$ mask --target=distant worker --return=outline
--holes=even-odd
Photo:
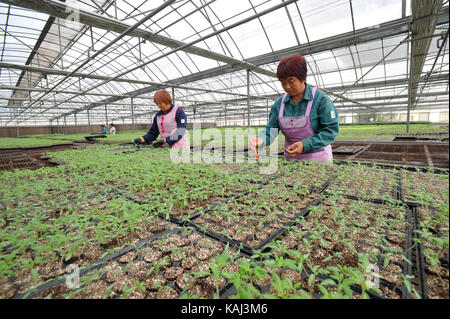
[[[116,129],[114,125],[114,124],[111,123],[109,127],[110,127],[109,134],[113,135],[116,134]]]
[[[106,129],[105,125],[102,124],[101,127],[101,129],[99,133],[102,134],[108,134],[107,127]]]
[[[256,154],[256,148],[270,145],[278,135],[280,129],[285,136],[284,155],[286,159],[293,159],[307,161],[331,162],[333,158],[331,144],[339,133],[339,124],[338,113],[331,99],[321,90],[306,83],[307,68],[305,59],[299,53],[284,58],[280,61],[277,70],[277,76],[283,88],[286,93],[272,105],[267,126],[258,136],[250,140],[250,147]]]
[[[155,92],[153,100],[160,110],[154,117],[152,126],[146,135],[132,140],[135,145],[140,144],[151,144],[161,134],[161,139],[153,143],[153,146],[158,147],[168,147],[188,149],[190,148],[190,143],[186,134],[187,122],[187,117],[184,111],[179,107],[175,106],[172,102],[172,98],[169,92],[165,90]]]

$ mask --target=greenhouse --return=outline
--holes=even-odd
[[[111,0],[0,0],[0,35],[2,39],[0,73],[0,299],[220,299],[211,301],[250,299],[449,299],[449,3],[445,0]]]

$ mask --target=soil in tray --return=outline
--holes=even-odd
[[[223,271],[232,271],[232,265],[239,256],[237,252],[221,243],[189,230],[179,230],[174,233],[168,233],[111,261],[97,269],[88,273],[80,278],[80,285],[78,289],[71,290],[64,284],[41,292],[37,298],[44,298],[50,296],[54,298],[93,298],[166,299],[176,299],[181,297],[196,298],[212,298],[217,291],[222,291],[229,282],[221,275]],[[221,264],[216,277],[209,266]],[[218,263],[216,258],[219,254],[222,261]]]
[[[172,224],[155,216],[140,211],[141,217],[133,221],[137,213],[136,209],[139,205],[132,203],[128,203],[128,212],[125,203],[121,202],[114,204],[106,204],[85,208],[85,210],[65,212],[46,220],[34,220],[25,226],[17,227],[18,231],[13,232],[14,228],[13,223],[9,223],[7,231],[11,232],[10,237],[16,239],[3,247],[3,256],[13,256],[8,266],[8,275],[4,276],[0,288],[0,298],[11,298],[15,293],[22,294],[48,280],[52,280],[65,274],[66,267],[70,264],[82,267],[97,260],[109,252],[116,251],[127,245],[135,243],[143,239],[172,228]],[[29,244],[23,248],[19,245],[10,243],[20,243],[25,241]],[[26,264],[34,264],[33,272]],[[115,211],[115,207],[121,207],[121,211]]]
[[[260,174],[260,167],[255,163],[226,163],[222,164],[211,166],[211,169],[215,170],[221,174],[225,174],[232,175],[236,176],[239,180],[246,182],[263,183],[267,182],[273,178],[273,176],[265,174]]]
[[[310,194],[308,190],[298,190],[278,185],[266,185],[246,195],[236,198],[231,199],[226,203],[219,205],[213,209],[202,214],[192,222],[202,230],[207,230],[214,233],[219,236],[224,236],[229,239],[241,243],[246,246],[252,248],[258,247],[273,234],[290,222],[305,208],[318,198],[318,194]]]
[[[449,230],[448,205],[446,210],[436,210],[421,208],[417,208],[418,220],[418,227],[417,234],[422,247],[424,265],[423,266],[426,298],[435,299],[449,298]]]
[[[449,176],[446,174],[437,174],[417,172],[401,171],[402,198],[405,202],[416,203],[428,206],[431,205],[438,208],[441,204],[449,204]]]
[[[281,173],[281,176],[271,181],[271,183],[289,185],[299,188],[303,188],[314,189],[320,191],[324,187],[325,183],[335,175],[335,171],[336,167],[328,165],[322,164],[317,164],[303,164],[293,165],[288,168],[287,167],[280,169]]]
[[[172,217],[180,218],[192,216],[235,196],[255,189],[258,185],[241,183],[235,185],[219,184],[216,182],[210,185],[207,184],[193,188],[188,185],[177,184],[167,188],[149,191],[145,189],[137,193],[124,192],[124,194],[129,198],[138,202],[148,204],[151,210],[164,216],[168,215]],[[168,196],[169,193],[173,195]]]
[[[335,178],[331,181],[327,191],[332,194],[341,194],[366,199],[377,199],[391,201],[397,200],[395,192],[398,186],[398,179],[394,170],[385,170],[368,168],[367,166],[359,166],[345,165],[340,168]]]
[[[379,298],[379,296],[374,294],[372,288],[367,290],[368,294],[362,294],[362,291],[354,288],[355,284],[359,281],[353,277],[348,268],[340,268],[336,267],[327,269],[323,269],[316,267],[310,270],[303,262],[307,255],[302,260],[297,252],[296,254],[297,259],[286,256],[275,255],[275,257],[257,261],[240,260],[238,264],[233,264],[234,267],[238,267],[230,275],[230,282],[233,284],[220,296],[222,299],[275,298],[287,299],[292,298],[310,299],[321,298],[345,299],[372,298]],[[385,292],[385,295],[391,298],[400,298],[402,292],[385,283],[380,283],[380,290]],[[368,275],[367,280],[372,280]]]
[[[334,198],[327,198],[323,204],[313,208],[308,216],[295,228],[271,245],[276,259],[281,258],[289,260],[295,264],[301,263],[313,270],[315,266],[325,274],[332,275],[335,270],[351,269],[355,275],[350,277],[354,284],[358,284],[357,280],[358,276],[364,276],[367,265],[372,264],[377,266],[382,279],[395,286],[400,287],[403,283],[402,275],[405,270],[405,241],[407,236],[406,211],[405,207],[379,205],[373,203]],[[376,293],[389,298],[398,298],[402,297],[396,289],[389,289],[389,285],[385,285]],[[342,273],[341,275],[349,276],[350,273]]]

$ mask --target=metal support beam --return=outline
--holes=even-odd
[[[120,35],[115,38],[106,45],[97,51],[95,51],[95,54],[91,56],[86,60],[79,65],[72,71],[51,88],[48,92],[44,93],[40,98],[44,97],[47,94],[54,90],[68,78],[79,70],[81,69],[117,42],[124,37],[128,35],[134,30],[136,29],[142,24],[148,20],[156,14],[172,4],[176,0],[167,0],[161,5],[157,8],[153,10],[150,14],[146,16],[132,26],[123,31]],[[20,115],[29,108],[33,106],[37,102],[33,102],[32,104],[26,107],[23,111],[18,114]],[[91,38],[92,36],[92,26],[91,28]],[[38,2],[42,2],[46,0],[42,0]],[[73,12],[80,12],[79,11],[70,11]],[[92,48],[93,50],[93,43]]]
[[[134,112],[133,97],[131,99],[131,111],[132,125],[133,133],[135,130],[135,121]]]

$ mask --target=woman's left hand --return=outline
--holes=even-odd
[[[299,141],[299,142],[294,143],[290,145],[290,146],[286,148],[286,152],[292,157],[299,155],[303,152],[303,150],[304,146],[302,142]]]

